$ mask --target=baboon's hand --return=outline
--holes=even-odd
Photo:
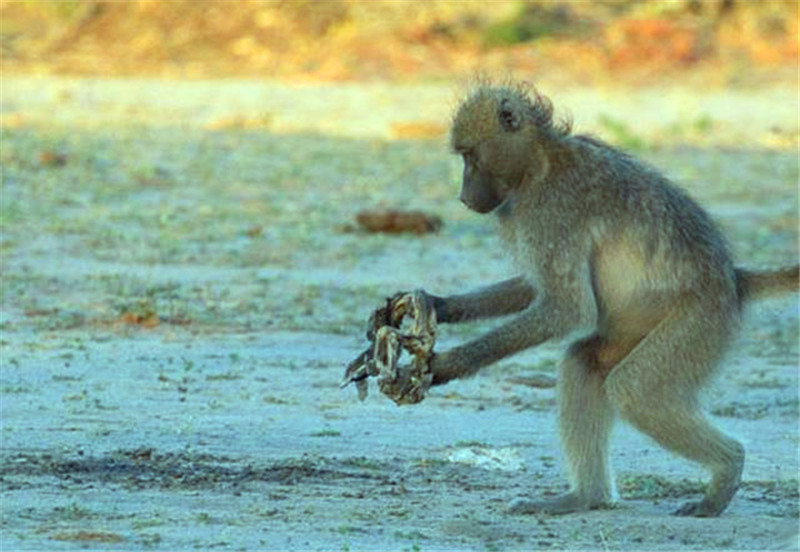
[[[412,363],[411,365],[398,366],[396,369],[396,377],[393,379],[379,379],[379,388],[382,393],[399,405],[414,404],[421,402],[425,397],[434,377],[429,370],[422,371]]]
[[[377,331],[384,326],[390,326],[394,328],[399,328],[406,315],[411,314],[413,317],[419,313],[410,312],[410,306],[409,298],[413,296],[424,312],[426,317],[435,310],[435,297],[422,289],[417,289],[413,291],[399,291],[386,299],[384,305],[376,309],[371,315],[369,319],[367,331],[367,337],[370,341],[374,342]]]
[[[423,305],[426,312],[430,314],[435,311],[437,297],[427,292],[421,288],[417,288],[412,293],[418,296],[422,305]]]

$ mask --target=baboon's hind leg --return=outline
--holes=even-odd
[[[524,514],[541,513],[562,514],[599,508],[610,505],[616,496],[608,462],[609,439],[614,417],[614,413],[603,388],[603,372],[596,364],[596,353],[600,344],[599,338],[593,337],[572,345],[559,370],[559,427],[562,447],[567,460],[571,486],[568,493],[548,499],[533,500],[517,499],[510,504],[509,513]]]
[[[714,427],[700,410],[697,399],[697,391],[709,376],[722,356],[737,322],[737,315],[733,313],[726,317],[718,305],[714,308],[698,309],[680,316],[674,315],[664,320],[609,374],[604,387],[609,398],[619,411],[622,417],[667,449],[701,464],[711,472],[712,479],[701,501],[684,504],[675,514],[703,517],[717,516],[727,507],[739,487],[744,463],[744,448],[740,443]],[[715,312],[721,315],[715,317],[708,315]]]

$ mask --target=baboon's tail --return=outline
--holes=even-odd
[[[800,290],[800,265],[766,271],[753,271],[737,268],[735,270],[737,291],[741,302],[759,299],[781,294]]]

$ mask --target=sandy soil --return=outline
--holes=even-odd
[[[725,514],[716,520],[672,517],[677,505],[700,494],[707,477],[698,467],[671,455],[620,423],[612,447],[621,500],[617,509],[557,517],[505,515],[505,505],[516,496],[556,494],[566,487],[555,431],[554,391],[515,385],[509,379],[532,372],[552,372],[562,349],[554,344],[510,358],[470,379],[437,389],[420,405],[399,408],[372,390],[366,402],[357,402],[355,389],[338,389],[345,364],[363,349],[365,317],[388,293],[417,286],[445,294],[508,276],[510,269],[486,220],[466,212],[455,199],[459,168],[441,140],[391,140],[396,121],[444,122],[451,89],[421,87],[395,104],[390,90],[353,86],[293,89],[293,105],[284,85],[11,79],[2,83],[2,306],[0,310],[0,436],[0,543],[3,549],[531,550],[536,549],[647,550],[798,550],[798,298],[792,296],[751,307],[740,339],[704,400],[716,424],[745,442],[748,453],[742,488]],[[676,101],[693,109],[642,110],[642,125],[626,106],[648,106],[655,93],[576,91],[565,94],[579,128],[589,128],[628,146],[681,181],[720,221],[744,266],[797,262],[797,102],[765,104],[757,94],[669,92]],[[390,237],[352,232],[353,215],[361,208],[385,205],[425,209],[444,218],[439,235]],[[437,349],[477,336],[488,324],[443,329]],[[442,98],[441,109],[423,112],[413,100],[420,104]],[[774,90],[764,94],[792,99],[794,91]],[[737,122],[757,108],[764,118]],[[351,119],[363,112],[363,126]]]

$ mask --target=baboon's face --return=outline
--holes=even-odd
[[[526,173],[526,165],[529,161],[531,140],[533,131],[532,127],[524,122],[524,106],[521,101],[479,93],[463,103],[456,116],[451,133],[452,146],[455,152],[462,156],[464,164],[463,180],[460,199],[469,208],[479,213],[490,213],[504,202],[512,190],[518,188]]]
[[[508,133],[502,132],[492,138],[484,141],[475,147],[460,151],[464,164],[463,180],[460,199],[468,208],[479,213],[490,213],[505,201],[511,191],[517,188],[524,177],[526,160],[525,137],[522,133]]]
[[[504,187],[499,186],[500,182],[494,177],[485,163],[481,161],[480,153],[474,149],[462,153],[464,165],[463,178],[460,199],[468,208],[479,213],[489,213],[502,203],[506,194]]]

